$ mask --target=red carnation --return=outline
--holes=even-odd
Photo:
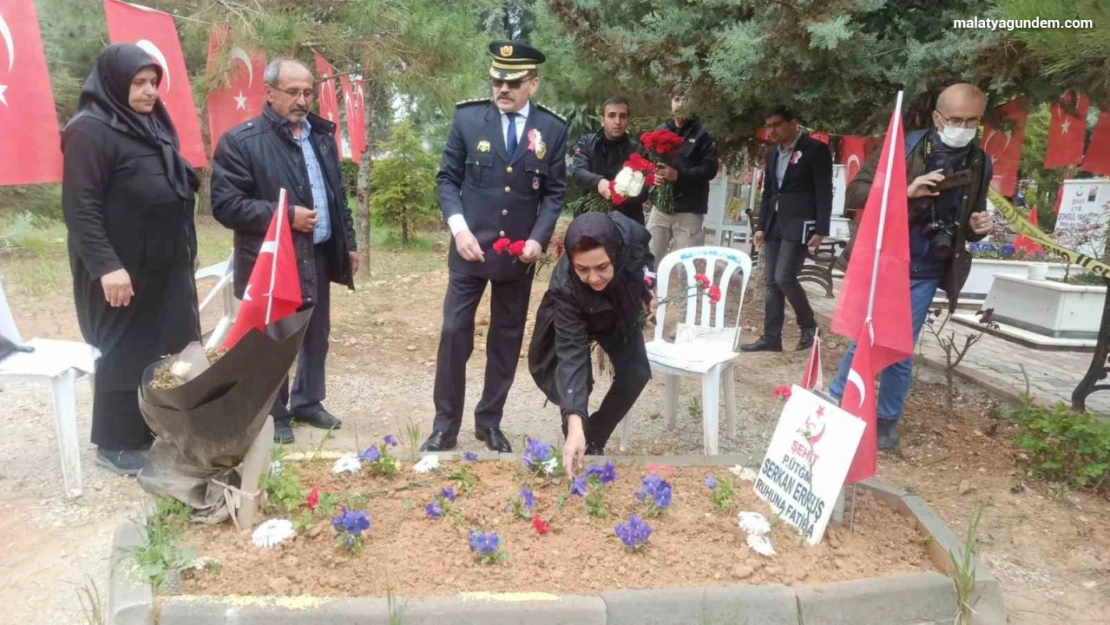
[[[309,510],[314,511],[319,504],[319,488],[313,488],[310,492],[306,497],[305,503],[305,507]]]
[[[615,181],[610,181],[609,184],[610,196],[610,200],[615,206],[619,206],[624,202],[626,198],[615,191]]]
[[[788,400],[791,396],[791,387],[784,385],[779,385],[773,392],[773,397],[780,398],[784,400]]]
[[[711,285],[709,278],[705,275],[700,273],[695,275],[694,280],[699,284],[702,289],[708,289]]]
[[[663,129],[645,133],[641,137],[641,142],[647,150],[653,153],[664,156],[668,155],[684,142],[684,138],[669,130]]]
[[[508,251],[511,256],[521,256],[523,253],[525,248],[526,242],[522,240],[518,240],[511,243],[508,247]]]
[[[548,533],[550,529],[547,523],[543,520],[541,516],[535,515],[532,521],[532,525],[539,535],[543,535]]]
[[[495,241],[492,248],[498,255],[502,254],[505,250],[510,248],[511,243],[509,239],[503,237]]]
[[[629,168],[633,171],[646,173],[655,171],[656,165],[649,160],[636,153],[632,153],[628,161],[625,162],[623,166]]]
[[[655,185],[655,173],[650,173],[645,176],[645,187],[651,187]]]
[[[720,301],[721,297],[721,291],[719,287],[714,285],[708,288],[708,296],[711,304],[716,304]]]

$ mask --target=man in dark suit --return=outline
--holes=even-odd
[[[487,341],[487,359],[483,395],[475,411],[475,436],[492,450],[510,453],[511,445],[500,429],[503,408],[517,369],[534,272],[531,264],[538,260],[553,233],[563,203],[566,173],[566,121],[529,100],[539,87],[537,69],[546,57],[530,45],[511,41],[495,41],[489,45],[494,57],[490,71],[493,99],[459,103],[444,150],[437,179],[441,209],[454,237],[449,254],[449,278],[434,389],[435,417],[433,432],[421,448],[424,452],[454,449],[461,426],[466,387],[466,364],[473,350],[476,311],[488,283],[492,283],[491,318]],[[526,242],[519,257],[494,252],[493,243],[500,239]]]
[[[614,180],[623,168],[623,164],[634,152],[644,156],[641,144],[627,135],[627,131],[630,121],[630,105],[624,97],[615,96],[608,99],[603,105],[602,130],[582,135],[574,151],[568,174],[582,193],[595,192],[610,200],[609,183]],[[644,189],[639,196],[626,198],[615,210],[644,225],[644,215],[643,206],[648,196],[648,190]]]
[[[760,339],[741,348],[745,352],[782,351],[781,334],[785,317],[785,300],[789,300],[801,331],[801,337],[796,349],[803,350],[812,346],[816,330],[816,320],[806,294],[797,279],[808,248],[817,248],[829,233],[832,202],[832,160],[829,146],[799,131],[797,116],[788,108],[781,105],[770,112],[765,121],[769,140],[776,145],[767,154],[760,216],[754,237],[755,243],[764,246],[766,296],[764,331]]]

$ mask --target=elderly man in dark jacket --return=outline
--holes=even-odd
[[[292,419],[325,429],[339,428],[342,422],[324,409],[322,403],[326,396],[325,367],[330,329],[330,282],[342,283],[352,290],[359,262],[353,225],[341,176],[338,150],[334,137],[335,125],[310,112],[315,94],[313,74],[302,64],[294,60],[277,58],[268,65],[264,78],[268,102],[261,116],[248,121],[223,135],[216,150],[211,185],[213,214],[219,222],[234,231],[234,272],[236,296],[242,297],[274,212],[281,188],[287,189],[290,220],[304,304],[315,308],[300,351],[291,402],[287,385],[280,391],[272,412],[275,422],[275,442],[293,443]]]
[[[991,160],[974,140],[986,106],[987,96],[973,84],[957,83],[941,92],[932,115],[934,128],[906,133],[906,179],[913,181],[908,185],[910,242],[910,279],[913,337],[917,342],[938,287],[946,290],[950,311],[956,311],[958,296],[970,270],[971,260],[965,243],[979,241],[993,229],[993,220],[986,210],[986,200],[993,173]],[[897,421],[902,415],[912,378],[912,359],[907,359],[883,369],[878,393],[877,424],[878,448],[887,452],[898,445]],[[877,149],[867,161],[847,189],[846,207],[863,209],[873,183],[880,153]],[[829,390],[837,398],[842,397],[854,354],[854,342],[846,352]]]
[[[582,135],[572,154],[573,158],[568,168],[568,175],[583,194],[595,192],[610,200],[609,183],[614,180],[623,167],[623,163],[634,153],[645,155],[641,145],[626,134],[630,121],[630,105],[624,97],[614,96],[603,104],[602,130]],[[628,198],[614,209],[644,226],[643,206],[648,196],[646,188],[639,196]]]

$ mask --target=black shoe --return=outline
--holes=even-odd
[[[342,421],[322,408],[310,416],[294,416],[293,420],[316,428],[328,430],[336,430],[340,429],[342,425]]]
[[[97,464],[118,475],[125,476],[136,476],[143,467],[145,459],[143,452],[138,450],[113,450],[98,448],[96,459]]]
[[[433,432],[420,448],[420,452],[435,452],[448,451],[454,449],[457,443],[457,437],[448,437],[445,433],[433,431]]]
[[[585,455],[590,456],[604,456],[604,448],[592,443],[587,443]]]
[[[763,336],[755,342],[741,346],[741,350],[745,352],[759,352],[763,351],[776,352],[783,352],[782,348],[781,339],[773,339],[766,336]]]
[[[475,429],[475,436],[478,440],[486,443],[488,449],[502,453],[512,453],[511,445],[499,428],[494,427],[487,430]]]
[[[295,439],[290,419],[274,420],[274,443],[282,445],[293,444]]]
[[[879,451],[888,452],[895,450],[899,444],[899,436],[897,430],[898,421],[894,419],[877,418],[877,446]]]
[[[814,344],[816,333],[816,328],[803,328],[795,351],[801,351],[810,349]]]

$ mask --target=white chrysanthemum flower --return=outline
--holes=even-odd
[[[283,468],[282,463],[278,460],[274,460],[271,464],[270,470],[272,474],[277,475],[281,475]]]
[[[434,454],[425,456],[418,462],[414,465],[413,470],[419,474],[425,474],[433,470],[440,468],[440,461],[439,456]]]
[[[361,469],[361,463],[357,457],[352,454],[348,454],[341,457],[335,462],[332,468],[332,472],[336,474],[349,473],[358,473]]]
[[[557,458],[554,456],[542,464],[543,468],[545,474],[549,476],[555,472],[557,468],[558,462]]]
[[[176,361],[171,367],[171,374],[179,378],[183,378],[191,371],[192,365],[190,362],[184,361]]]
[[[776,553],[770,541],[766,536],[753,534],[749,534],[747,538],[747,544],[750,549],[758,554],[769,558],[775,556]]]
[[[744,467],[741,465],[736,465],[729,469],[731,473],[738,477],[742,480],[751,482],[756,480],[758,476],[756,472],[751,469]]]
[[[259,526],[252,534],[252,542],[255,546],[264,548],[273,546],[292,537],[296,534],[291,521],[283,519],[271,519]]]
[[[634,172],[629,168],[625,166],[618,174],[614,180],[614,190],[622,196],[629,197],[629,189],[631,184],[632,184]]]
[[[638,197],[641,193],[644,187],[645,177],[642,172],[633,172],[632,177],[627,189],[627,197]]]
[[[763,535],[768,534],[771,530],[770,524],[764,515],[756,512],[747,512],[741,511],[738,516],[739,527],[743,530],[750,534],[759,535]]]

